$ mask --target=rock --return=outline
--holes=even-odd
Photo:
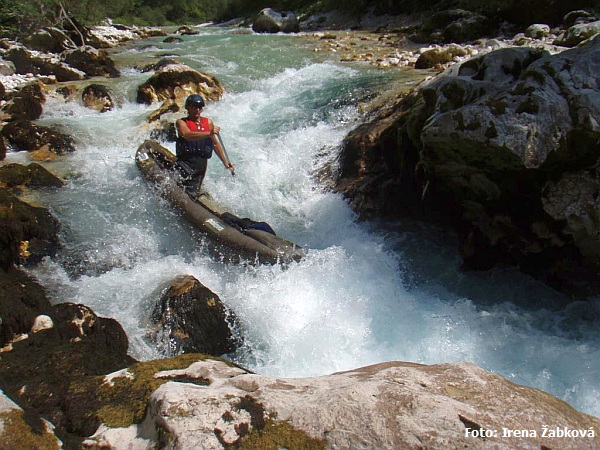
[[[229,325],[235,321],[235,316],[225,308],[219,297],[190,275],[179,277],[156,291],[162,293],[151,315],[151,321],[156,328],[153,338],[162,353],[169,357],[182,353],[204,353],[217,356],[234,351],[236,344]]]
[[[165,100],[159,109],[150,114],[148,118],[148,122],[154,122],[159,120],[163,114],[172,113],[178,113],[181,109],[178,104],[171,100]]]
[[[97,76],[110,77],[118,77],[120,74],[116,68],[113,60],[111,59],[106,51],[89,46],[85,46],[63,52],[60,56],[62,61],[70,66],[82,71],[89,77]]]
[[[13,62],[12,61],[8,61],[3,58],[0,58],[0,75],[8,76],[12,75],[16,73],[16,68]]]
[[[178,43],[183,42],[183,39],[179,37],[173,36],[169,36],[162,41],[165,43]]]
[[[2,240],[0,240],[0,267],[6,270],[16,264],[31,264],[38,263],[44,256],[54,256],[59,245],[58,233],[59,229],[59,223],[46,208],[31,206],[12,195],[5,189],[0,189],[0,216],[2,220],[0,224],[0,230],[2,234]]]
[[[11,100],[7,104],[2,107],[2,112],[8,116],[4,119],[13,120],[36,120],[41,116],[46,98],[42,83],[38,82],[34,82],[26,85],[13,95]]]
[[[430,42],[434,43],[443,42],[461,43],[481,38],[489,32],[490,28],[489,20],[484,16],[468,11],[460,9],[453,9],[436,12],[422,25],[420,30],[410,38],[417,42]]]
[[[26,166],[20,164],[12,163],[0,167],[0,182],[9,188],[13,188],[17,186],[23,186],[31,188],[48,187],[62,187],[66,182],[50,172],[38,163],[32,163]]]
[[[444,65],[452,61],[458,57],[465,56],[469,53],[465,49],[456,45],[455,45],[444,48],[435,48],[424,52],[420,55],[415,64],[415,69],[429,69]]]
[[[31,152],[45,148],[52,153],[59,155],[69,152],[73,152],[75,150],[73,138],[67,135],[43,126],[36,125],[27,120],[17,120],[6,124],[1,133],[16,150],[21,151],[25,150]]]
[[[199,34],[199,33],[189,26],[182,26],[177,29],[176,33],[182,35],[195,35]]]
[[[54,322],[53,324],[52,318],[47,315],[38,315],[34,320],[30,333],[34,334],[40,331],[50,329],[54,327]]]
[[[30,49],[39,51],[59,54],[63,51],[76,48],[77,46],[65,33],[65,32],[55,27],[47,27],[35,32],[24,41],[25,43]]]
[[[4,53],[4,58],[13,62],[17,73],[22,74],[27,74],[55,76],[57,81],[73,81],[80,80],[85,78],[85,73],[62,62],[57,60],[54,55],[32,52],[24,47],[20,46],[14,46]]]
[[[37,317],[41,314],[46,314],[50,311],[51,305],[44,288],[31,276],[21,269],[10,266],[0,270],[0,349],[19,335],[30,332]],[[2,242],[2,255],[5,255],[5,238],[3,233]],[[6,232],[6,228],[3,217],[1,228]],[[0,208],[0,215],[3,214]]]
[[[254,20],[252,26],[252,30],[257,33],[279,33],[277,32],[292,33],[299,32],[300,30],[299,21],[293,12],[277,11],[270,8],[266,8],[261,11]]]
[[[106,86],[98,84],[92,84],[83,89],[82,96],[83,104],[87,107],[103,113],[112,110],[114,107],[114,102],[112,98],[112,94]]]
[[[143,27],[131,27],[107,22],[106,24],[97,26],[90,28],[80,26],[85,36],[86,43],[97,49],[102,49],[111,48],[122,44],[128,41],[152,37],[166,36],[166,34],[161,28]]]
[[[576,24],[569,28],[560,36],[555,40],[555,44],[570,47],[574,47],[587,40],[599,34],[600,32],[600,21],[596,21],[589,23],[584,23]]]
[[[41,418],[40,416],[29,411],[27,413],[9,398],[0,390],[0,436],[4,448],[9,449],[39,448],[60,450],[63,447],[61,442],[54,433],[54,426],[49,422]]]
[[[541,39],[549,36],[550,32],[550,27],[545,24],[533,24],[526,29],[524,34],[528,37],[535,39]]]
[[[598,18],[590,12],[583,10],[576,10],[570,12],[563,17],[563,26],[567,29],[577,24],[588,23],[598,20]]]
[[[222,85],[214,76],[195,70],[184,64],[168,64],[160,69],[138,88],[137,95],[137,103],[153,104],[152,102],[170,100],[182,104],[187,96],[193,94],[200,94],[207,101],[217,101],[223,94],[224,90]]]
[[[47,314],[55,324],[53,328],[42,330],[15,344],[11,351],[3,353],[0,368],[0,388],[23,407],[36,412],[56,426],[56,434],[65,443],[64,448],[79,448],[83,437],[94,432],[101,423],[94,407],[103,395],[101,387],[102,378],[97,376],[120,370],[133,364],[135,360],[127,355],[128,341],[122,327],[113,319],[99,317],[88,307],[68,303],[53,306]],[[94,387],[94,396],[86,397],[90,385]]]
[[[599,87],[600,37],[588,44],[553,55],[544,50],[528,48],[505,48],[455,65],[399,102],[392,111],[388,110],[370,125],[361,126],[348,136],[342,158],[341,175],[338,188],[352,199],[353,206],[364,215],[387,216],[410,214],[442,222],[458,231],[465,269],[488,269],[498,264],[514,265],[559,290],[574,295],[589,295],[600,292],[600,240],[594,214],[584,215],[587,208],[595,208],[597,148],[600,135],[600,92]],[[578,189],[569,195],[568,189]]]
[[[171,442],[173,449],[204,448],[348,448],[406,449],[441,448],[582,449],[599,447],[600,439],[596,434],[600,420],[575,410],[567,404],[539,390],[515,384],[468,363],[440,364],[428,366],[411,363],[389,362],[325,376],[306,378],[273,378],[252,374],[223,362],[206,360],[193,363],[186,368],[155,373],[156,379],[166,381],[151,394],[144,422],[129,427],[123,422],[120,427],[101,426],[84,444],[85,448],[118,445],[124,448],[151,447],[159,440]],[[134,391],[136,379],[122,377],[120,391],[128,386]],[[578,438],[559,436],[565,429],[586,435]],[[144,434],[141,430],[157,430],[161,433]]]
[[[142,73],[143,72],[159,71],[163,68],[170,65],[178,65],[182,64],[182,63],[172,58],[161,58],[158,62],[154,63],[148,64],[141,68]]]

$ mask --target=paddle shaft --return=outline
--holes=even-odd
[[[228,168],[231,164],[230,160],[228,156],[227,152],[222,139],[220,133],[216,133],[218,139],[226,161]],[[235,176],[235,171],[232,171],[232,176]]]

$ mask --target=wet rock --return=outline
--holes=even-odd
[[[0,241],[0,266],[6,270],[17,264],[34,264],[40,261],[44,256],[54,256],[59,245],[58,232],[60,227],[58,222],[46,208],[33,206],[20,200],[5,189],[0,189],[0,229],[2,237]]]
[[[128,367],[136,361],[127,355],[128,341],[123,328],[113,319],[98,317],[89,307],[67,303],[52,306],[47,313],[54,323],[55,327],[39,331],[14,344],[11,351],[3,353],[0,368],[0,388],[23,407],[33,410],[56,426],[56,433],[65,444],[65,448],[79,448],[84,436],[93,432],[102,423],[95,408],[100,399],[102,378],[97,377]],[[94,386],[94,396],[86,396],[88,385]]]
[[[254,20],[252,26],[252,31],[259,33],[276,33],[280,32],[289,33],[300,32],[300,27],[299,22],[294,13],[285,11],[276,11],[270,8],[264,8],[257,16]]]
[[[70,136],[43,126],[36,125],[28,120],[17,120],[7,124],[1,131],[2,135],[16,150],[33,152],[44,149],[55,155],[61,155],[75,150],[74,141]]]
[[[167,356],[172,356],[182,353],[204,353],[217,356],[233,351],[236,345],[230,326],[235,320],[235,316],[227,310],[217,295],[204,286],[192,276],[187,275],[178,277],[166,286],[162,286],[156,291],[161,293],[161,297],[151,315],[151,321],[157,328],[153,338],[161,351]]]
[[[0,348],[4,346],[18,336],[29,332],[35,322],[35,318],[41,314],[46,314],[50,311],[51,305],[44,288],[32,277],[22,270],[15,267],[10,266],[0,271]],[[3,246],[2,252],[4,256],[6,242],[2,242]]]
[[[12,163],[0,167],[0,183],[9,188],[13,188],[18,186],[22,186],[31,188],[50,187],[62,187],[66,182],[50,172],[38,163],[32,163],[26,166],[20,164]]]
[[[175,36],[169,36],[162,41],[165,43],[178,43],[183,42],[183,39]]]
[[[170,100],[166,100],[161,106],[161,107],[149,115],[148,122],[154,122],[159,120],[163,114],[172,113],[178,113],[181,109],[178,104]]]
[[[600,443],[596,431],[600,425],[600,420],[575,410],[567,404],[539,390],[516,384],[468,363],[426,365],[398,362],[389,362],[325,376],[306,378],[275,378],[252,374],[222,362],[206,360],[195,362],[185,369],[161,371],[154,375],[158,379],[187,381],[183,383],[164,383],[151,394],[144,422],[129,429],[125,424],[119,428],[101,427],[85,443],[91,447],[100,443],[132,448],[141,443],[141,430],[160,428],[165,430],[161,437],[183,448],[217,448],[233,446],[240,448],[330,448],[418,449],[427,448],[556,448],[567,449],[596,448]],[[557,436],[556,428],[585,431],[585,438]],[[518,436],[505,437],[505,430],[518,430]],[[123,383],[134,388],[136,380],[122,379]],[[477,434],[487,430],[490,436],[483,439]]]
[[[110,77],[118,77],[120,74],[113,61],[105,50],[99,49],[89,46],[85,46],[63,52],[60,56],[62,61],[72,67],[82,71],[89,77],[97,76]]]
[[[182,104],[187,96],[191,94],[200,94],[207,101],[216,101],[223,95],[224,89],[222,85],[217,78],[209,74],[197,71],[184,64],[168,64],[160,69],[138,88],[137,95],[137,103],[153,104],[152,102],[170,100]]]
[[[404,215],[429,216],[458,230],[465,269],[488,269],[498,264],[514,265],[560,290],[573,295],[587,295],[600,291],[598,228],[595,214],[584,216],[586,209],[595,207],[595,186],[600,130],[600,93],[598,86],[600,42],[598,38],[586,45],[553,55],[544,50],[528,48],[505,48],[455,65],[399,102],[392,111],[387,111],[371,124],[359,127],[349,135],[342,159],[342,179],[338,188],[351,197],[356,209],[368,216]],[[565,189],[575,188],[574,197],[569,197]],[[580,178],[579,183],[573,183],[570,172]],[[557,212],[558,205],[562,205],[564,212]]]
[[[176,33],[182,35],[195,35],[199,34],[198,31],[194,30],[192,27],[188,26],[182,26],[177,29]]]
[[[46,98],[42,83],[38,82],[34,82],[24,86],[11,97],[13,98],[2,107],[2,113],[5,115],[4,120],[36,120],[41,116]]]
[[[112,110],[114,107],[114,103],[111,92],[109,90],[106,86],[98,84],[92,84],[83,89],[82,96],[83,104],[87,107],[103,113]]]

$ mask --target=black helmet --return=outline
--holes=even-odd
[[[190,106],[191,105],[196,106],[202,109],[205,105],[204,99],[199,95],[195,94],[191,94],[193,95],[188,96],[186,100],[185,105],[186,108]]]

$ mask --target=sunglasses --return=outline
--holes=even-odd
[[[191,103],[187,105],[189,106],[188,107],[196,108],[201,109],[204,107],[201,104],[197,103]]]

